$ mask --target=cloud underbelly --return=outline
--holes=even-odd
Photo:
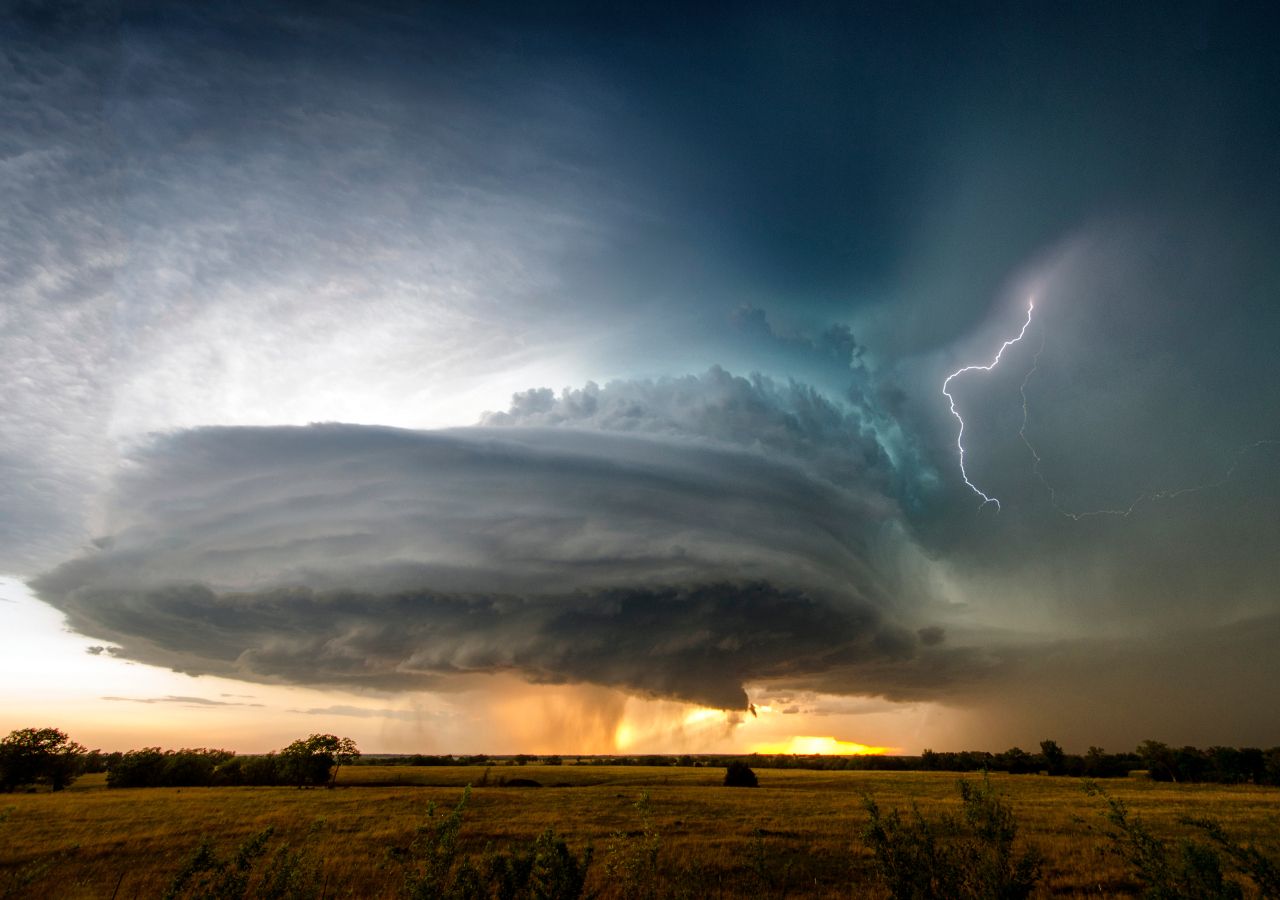
[[[138,453],[117,486],[110,540],[36,580],[37,591],[83,633],[116,642],[126,656],[187,671],[296,683],[400,688],[443,687],[456,675],[512,670],[533,681],[597,683],[730,709],[746,705],[743,683],[912,656],[916,640],[901,618],[876,562],[877,544],[894,507],[872,492],[835,485],[792,460],[708,442],[549,428],[478,428],[436,432],[328,425],[305,428],[205,428],[160,438]]]

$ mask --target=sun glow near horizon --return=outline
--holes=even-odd
[[[749,752],[766,754],[819,755],[883,755],[897,752],[898,748],[866,745],[861,743],[841,740],[831,736],[801,736],[797,735],[784,742],[759,743],[752,746]]]

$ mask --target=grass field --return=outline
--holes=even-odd
[[[559,766],[491,768],[487,785],[474,787],[461,838],[470,849],[527,840],[551,826],[576,850],[593,844],[596,854],[587,884],[607,897],[619,894],[604,878],[610,858],[633,851],[647,829],[658,836],[658,892],[691,896],[878,897],[870,856],[858,837],[867,819],[861,799],[870,794],[884,808],[918,806],[925,813],[959,809],[955,775],[938,773],[834,772],[759,769],[759,789],[724,788],[722,769]],[[431,801],[452,808],[467,783],[479,784],[486,770],[476,767],[367,767],[343,768],[337,790],[263,787],[107,790],[102,776],[85,776],[63,793],[0,795],[0,896],[90,898],[158,897],[203,837],[225,852],[267,826],[274,826],[273,846],[306,847],[322,866],[326,897],[397,897],[405,871],[391,856],[391,849],[408,847]],[[992,775],[991,781],[1015,809],[1024,839],[1038,846],[1047,860],[1041,896],[1080,897],[1133,893],[1137,887],[1120,860],[1107,850],[1103,804],[1072,778]],[[1213,785],[1171,785],[1126,778],[1103,784],[1161,837],[1189,833],[1178,819],[1189,815],[1218,819],[1233,836],[1280,856],[1280,789]],[[497,786],[503,776],[535,779],[541,789]],[[648,815],[635,807],[643,792],[649,796]]]

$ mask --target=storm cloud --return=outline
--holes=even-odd
[[[866,495],[873,492],[892,497],[898,476],[876,427],[881,418],[873,408],[831,399],[810,385],[792,380],[781,382],[755,373],[749,377],[736,376],[717,366],[702,374],[646,380],[617,380],[601,386],[589,382],[583,389],[566,388],[558,394],[546,387],[515,394],[507,411],[486,414],[481,421],[488,426],[542,426],[670,437],[735,446],[805,466],[809,473],[836,486]],[[854,377],[845,364],[846,379]]]
[[[121,655],[186,671],[269,681],[401,689],[446,686],[450,676],[512,671],[539,683],[587,682],[726,708],[745,708],[744,683],[862,663],[911,659],[937,641],[917,638],[916,607],[901,600],[888,565],[898,516],[894,502],[809,449],[804,425],[768,402],[789,392],[715,373],[684,383],[684,394],[725,412],[704,441],[655,425],[627,433],[564,427],[506,425],[428,432],[354,426],[200,429],[161,438],[135,456],[113,499],[114,528],[98,549],[39,578],[34,586],[79,631],[117,644]],[[731,413],[793,426],[741,447],[719,435]],[[627,422],[658,421],[657,412],[688,405],[652,402],[647,419],[634,401]],[[890,675],[848,686],[872,694],[891,691]],[[722,402],[726,386],[758,398],[758,406]],[[650,386],[611,389],[619,395],[668,392]],[[515,410],[546,406],[539,395],[517,399]]]
[[[697,7],[669,13],[575,4],[90,3],[12,3],[0,48],[0,239],[0,572],[35,581],[39,595],[112,657],[252,680],[402,690],[462,688],[470,680],[592,683],[583,694],[635,692],[729,707],[776,694],[815,714],[833,693],[971,706],[1011,730],[1068,708],[1062,683],[1136,707],[1170,674],[1221,686],[1221,718],[1207,701],[1161,721],[1222,724],[1213,742],[1248,733],[1271,665],[1232,667],[1273,633],[1280,576],[1279,181],[1274,177],[1280,82],[1268,10],[1256,3],[999,9]],[[998,371],[956,380],[971,476],[1003,504],[981,506],[958,472],[956,424],[938,388],[950,371],[991,358],[1036,292],[1036,322]],[[1066,516],[1159,496],[1126,516]],[[1106,718],[1116,733],[1144,719],[1124,708]]]

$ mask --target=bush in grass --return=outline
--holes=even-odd
[[[728,764],[724,781],[724,786],[753,787],[758,787],[758,779],[754,772],[746,763],[736,759]]]
[[[501,852],[490,846],[474,858],[461,853],[459,838],[465,810],[471,799],[469,786],[456,807],[447,814],[439,814],[433,802],[427,808],[427,819],[408,848],[392,851],[391,855],[410,866],[405,883],[405,893],[412,900],[478,900],[495,897],[504,900],[577,900],[582,894],[592,857],[591,847],[580,856],[575,855],[552,829],[545,830],[527,846]]]
[[[618,888],[618,896],[627,900],[652,900],[660,895],[658,858],[661,850],[662,838],[655,822],[648,792],[643,792],[633,807],[639,818],[640,828],[629,832],[615,831],[608,839],[605,846],[603,869],[607,881]]]
[[[245,897],[254,864],[265,852],[267,843],[274,830],[268,828],[244,841],[229,860],[218,856],[207,839],[201,843],[175,876],[163,896],[164,900],[178,900],[185,898],[204,900],[238,900]]]
[[[1029,896],[1040,878],[1042,862],[1039,852],[1030,846],[1017,850],[1017,823],[1011,809],[1000,799],[985,776],[978,786],[962,780],[958,784],[963,806],[960,818],[945,815],[935,820],[926,819],[914,805],[910,816],[904,816],[896,809],[885,814],[870,796],[863,801],[870,818],[862,837],[873,853],[878,873],[894,900],[918,900],[922,898],[955,898],[959,900],[1020,900]]]
[[[1141,819],[1130,815],[1125,804],[1090,782],[1085,785],[1086,794],[1101,797],[1107,805],[1106,818],[1112,827],[1108,832],[1113,851],[1128,863],[1143,886],[1142,896],[1154,900],[1236,900],[1245,896],[1245,886],[1235,875],[1243,876],[1253,883],[1261,898],[1280,898],[1280,865],[1253,847],[1242,845],[1232,840],[1218,823],[1205,819],[1183,819],[1182,823],[1198,828],[1208,839],[1208,843],[1185,838],[1176,842],[1162,840],[1152,834]]]
[[[321,878],[320,864],[305,850],[292,850],[288,844],[281,845],[268,859],[267,846],[274,832],[271,826],[243,841],[231,857],[223,858],[215,851],[207,838],[198,845],[172,880],[163,896],[164,900],[241,900],[250,896],[256,900],[312,900],[323,896],[326,885]]]
[[[1253,881],[1259,891],[1259,896],[1263,898],[1280,898],[1280,861],[1268,857],[1254,847],[1240,844],[1229,837],[1219,823],[1205,819],[1187,818],[1184,822],[1200,829],[1209,840],[1238,871]]]

